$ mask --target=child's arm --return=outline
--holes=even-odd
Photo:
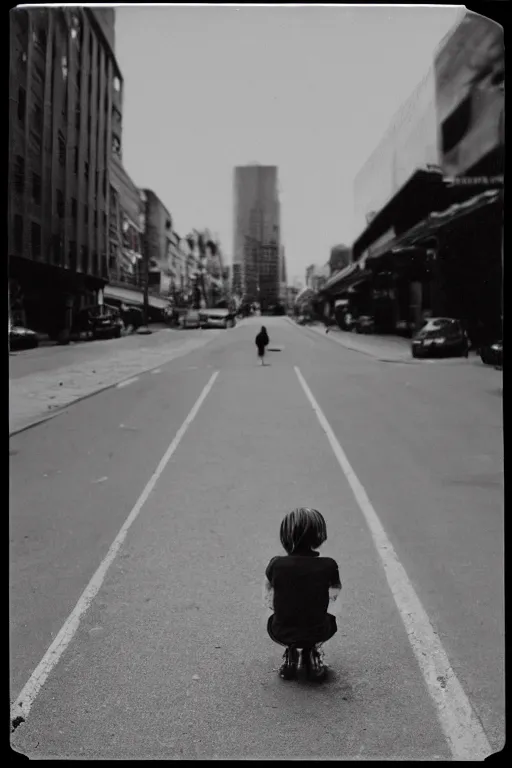
[[[269,579],[265,579],[263,589],[263,593],[262,597],[264,606],[272,611],[273,609],[274,591],[272,586],[268,580]]]
[[[340,579],[339,572],[337,564],[333,560],[333,569],[331,577],[331,582],[329,588],[329,602],[334,602],[338,597],[341,591],[342,587]]]
[[[335,602],[338,597],[341,591],[341,585],[338,587],[334,587],[334,586],[329,588],[329,602]]]

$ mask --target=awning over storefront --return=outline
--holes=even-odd
[[[497,203],[503,195],[499,190],[488,190],[464,202],[453,205],[441,212],[434,212],[407,232],[399,236],[389,243],[383,245],[367,256],[367,261],[376,259],[393,250],[415,244],[427,239],[432,236],[442,227],[463,216],[469,215],[486,206]]]
[[[342,283],[344,281],[352,274],[360,269],[358,263],[352,263],[329,278],[322,288],[323,291],[327,291]]]
[[[312,289],[308,288],[305,288],[296,296],[295,301],[296,304],[305,301],[312,299],[315,295],[315,293]]]
[[[372,275],[371,271],[365,268],[366,260],[362,260],[352,264],[332,277],[321,290],[321,294],[333,296],[337,296],[349,291],[356,286],[367,280]]]
[[[142,306],[143,302],[143,294],[135,290],[109,285],[106,285],[104,291],[104,298],[107,299],[109,298],[138,306]],[[150,295],[149,296],[149,306],[155,309],[164,310],[169,304],[168,300]]]

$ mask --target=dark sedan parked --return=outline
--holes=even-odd
[[[9,349],[12,351],[26,350],[35,348],[39,346],[39,339],[36,333],[29,329],[19,326],[9,326]]]
[[[373,317],[368,315],[361,315],[356,319],[355,324],[355,328],[357,333],[364,334],[372,334],[375,329],[375,322]]]
[[[491,365],[497,368],[503,368],[503,341],[499,340],[489,345],[480,348],[479,352],[482,362],[487,365]]]
[[[412,339],[412,354],[413,358],[436,356],[462,356],[467,358],[469,354],[469,340],[459,320],[451,318],[431,318]]]

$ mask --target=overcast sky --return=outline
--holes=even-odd
[[[289,278],[303,277],[307,264],[327,262],[331,245],[342,241],[350,245],[358,233],[354,220],[352,190],[354,177],[381,138],[393,115],[429,68],[434,49],[456,19],[455,7],[312,6],[292,7],[146,7],[119,7],[116,12],[116,54],[125,82],[123,133],[123,161],[136,185],[153,189],[173,215],[175,228],[182,237],[191,229],[206,227],[219,235],[224,254],[231,260],[233,241],[233,167],[254,162],[279,166],[282,208],[282,239],[286,249]]]

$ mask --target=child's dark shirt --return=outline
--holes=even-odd
[[[331,622],[328,612],[330,587],[341,587],[338,565],[335,560],[329,557],[322,557],[314,550],[306,553],[274,557],[267,566],[266,576],[274,591],[274,614],[272,618],[272,633],[284,643],[317,642],[327,639]]]

